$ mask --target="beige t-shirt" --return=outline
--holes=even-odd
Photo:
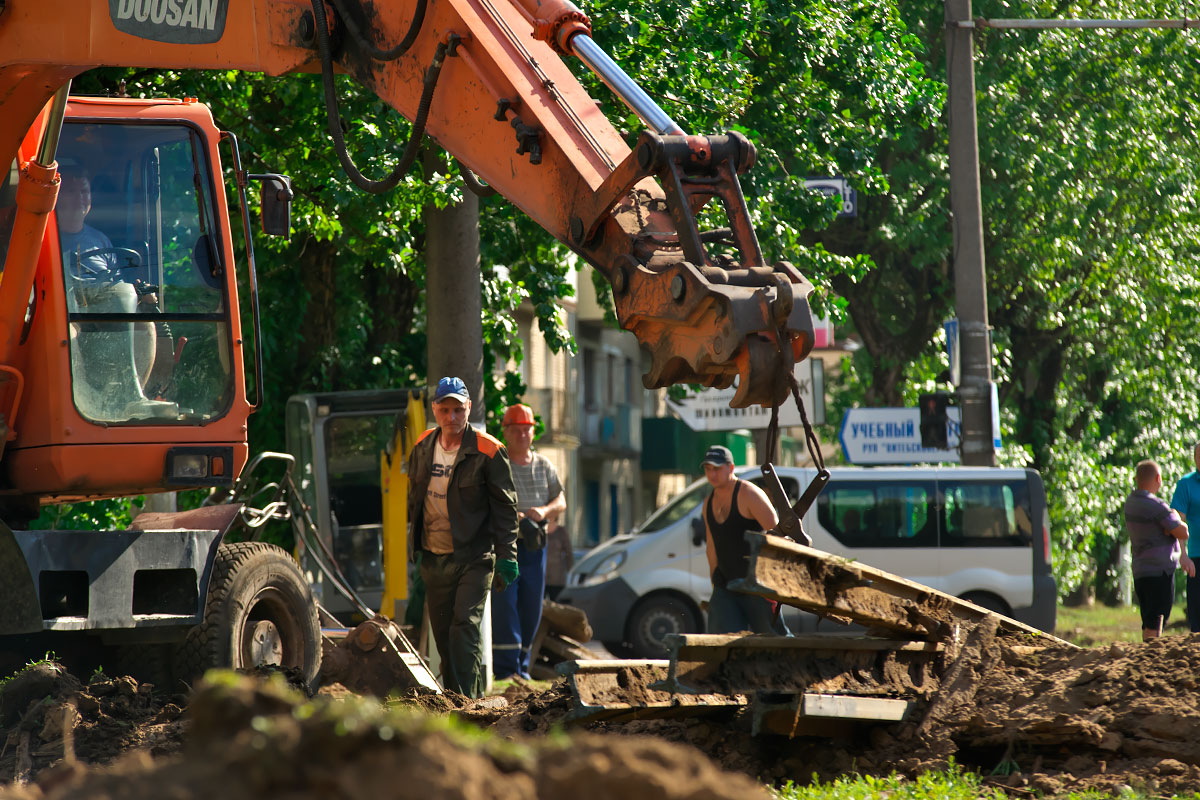
[[[446,450],[438,440],[433,456],[432,470],[424,504],[425,549],[437,554],[449,554],[453,552],[453,541],[446,499],[447,491],[458,449]]]

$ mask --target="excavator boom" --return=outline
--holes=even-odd
[[[686,382],[724,388],[739,380],[734,405],[776,404],[786,397],[791,364],[808,354],[813,342],[808,283],[789,263],[765,264],[736,176],[754,166],[755,147],[739,134],[687,135],[623,74],[591,40],[589,20],[566,0],[167,0],[0,0],[0,165],[12,163],[25,136],[42,137],[38,125],[48,101],[65,82],[88,68],[119,65],[169,69],[240,69],[277,75],[324,71],[328,90],[333,72],[348,73],[412,121],[463,164],[599,270],[611,282],[619,320],[652,355],[647,388]],[[630,149],[563,62],[577,55],[651,126]],[[31,288],[8,263],[0,291],[0,308],[22,307]],[[729,225],[714,231],[700,231],[696,216],[710,202],[723,209]],[[27,180],[47,184],[46,165],[33,164]],[[29,248],[10,247],[9,258],[28,257]]]

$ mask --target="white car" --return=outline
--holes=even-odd
[[[1057,605],[1056,585],[1051,573],[1049,525],[1044,486],[1033,470],[956,467],[834,468],[829,482],[802,521],[816,548],[867,564],[976,603],[1049,632],[1054,630]],[[596,638],[615,654],[644,658],[663,657],[666,634],[704,631],[705,617],[700,605],[711,595],[702,516],[703,502],[712,489],[700,479],[653,513],[630,533],[605,541],[576,563],[558,600],[586,610]],[[814,469],[778,467],[777,472],[792,503],[815,476]],[[792,632],[818,630],[816,617],[788,608],[784,617]],[[741,468],[738,477],[761,483],[759,468]],[[822,620],[820,630],[840,627]]]

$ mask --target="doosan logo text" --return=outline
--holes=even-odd
[[[132,18],[139,22],[151,22],[157,25],[162,24],[200,28],[210,31],[214,30],[217,19],[217,0],[120,0],[117,17],[124,20]]]
[[[110,16],[115,27],[123,32],[153,40],[177,43],[207,43],[219,40],[224,30],[228,0],[110,0]]]

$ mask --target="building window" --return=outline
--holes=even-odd
[[[584,400],[585,408],[593,409],[597,406],[596,377],[596,354],[594,350],[586,347],[583,351],[583,378]]]
[[[607,357],[606,381],[607,385],[606,398],[607,403],[610,407],[616,403],[617,391],[616,383],[617,377],[617,373],[616,364],[617,360],[616,356],[610,353]]]
[[[626,357],[624,365],[624,401],[626,405],[633,405],[634,401],[634,372],[632,359]]]

